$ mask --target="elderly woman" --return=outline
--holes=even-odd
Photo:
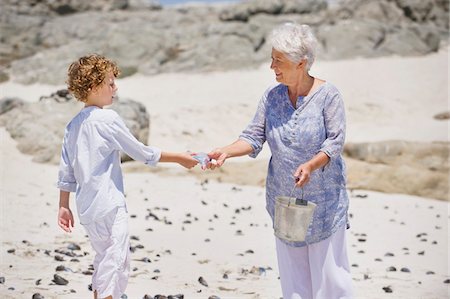
[[[330,83],[310,75],[309,71],[315,59],[316,40],[308,26],[288,23],[272,30],[272,60],[271,67],[279,84],[266,90],[260,102],[253,120],[234,143],[212,151],[207,156],[216,160],[216,164],[209,163],[207,167],[211,169],[222,166],[226,159],[247,154],[256,158],[266,140],[270,148],[272,156],[269,163],[266,188],[266,209],[274,220],[275,197],[285,195],[290,195],[295,183],[296,187],[293,195],[300,198],[303,187],[305,199],[316,203],[316,208],[304,242],[291,242],[276,238],[276,247],[281,284],[284,299],[310,298],[352,298],[351,277],[346,247],[346,234],[348,203],[348,197],[346,192],[345,165],[341,156],[345,137],[345,112],[342,98],[337,88]]]

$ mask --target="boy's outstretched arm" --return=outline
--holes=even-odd
[[[192,157],[190,153],[177,153],[165,152],[161,152],[161,156],[159,162],[174,162],[179,164],[186,168],[190,169],[198,164],[198,161]]]
[[[60,199],[58,217],[58,224],[63,230],[67,232],[71,232],[73,227],[74,227],[74,219],[71,211],[69,205],[69,199],[70,193],[66,191],[60,190]]]

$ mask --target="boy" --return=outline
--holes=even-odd
[[[190,154],[162,152],[159,148],[143,145],[131,134],[118,114],[114,111],[103,107],[111,104],[117,88],[114,81],[120,72],[116,64],[102,56],[96,54],[82,57],[69,66],[67,82],[69,91],[80,101],[84,102],[85,106],[66,127],[62,148],[60,167],[57,186],[60,190],[60,200],[58,218],[58,224],[65,232],[70,232],[74,226],[74,220],[69,205],[69,192],[76,192],[76,205],[81,224],[85,227],[92,246],[96,253],[93,264],[94,268],[92,283],[95,298],[120,298],[124,292],[127,284],[129,271],[129,250],[128,219],[123,186],[123,180],[120,165],[120,151],[124,152],[134,159],[153,166],[160,162],[175,162],[187,168],[193,168],[198,162]]]

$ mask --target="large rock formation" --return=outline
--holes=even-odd
[[[55,94],[38,102],[32,103],[24,103],[20,100],[7,98],[0,100],[0,107],[8,107],[8,109],[2,109],[3,113],[0,113],[0,126],[5,126],[10,135],[18,142],[18,148],[21,152],[34,156],[33,161],[44,163],[51,163],[55,164],[59,163],[62,139],[64,134],[64,129],[67,124],[83,107],[83,103],[72,100],[56,100],[59,97]],[[150,125],[148,113],[143,105],[135,101],[127,99],[119,99],[109,108],[116,111],[124,120],[131,133],[139,140],[144,143],[147,143]],[[129,156],[123,155],[121,160],[130,160]]]
[[[299,0],[252,0],[229,6],[201,6],[164,8],[143,0],[96,0],[87,2],[67,0],[58,1],[6,0],[0,2],[0,29],[2,36],[0,43],[0,81],[11,79],[23,83],[37,82],[55,84],[62,84],[68,63],[82,55],[94,52],[104,54],[116,60],[124,71],[124,76],[135,73],[152,74],[163,72],[220,70],[251,67],[268,60],[270,48],[266,38],[273,27],[283,22],[294,21],[311,25],[320,42],[319,59],[338,59],[359,56],[370,57],[393,54],[406,55],[422,55],[438,50],[442,39],[447,40],[449,31],[448,1],[440,0],[413,1],[395,0],[365,0],[339,1],[337,5],[328,6],[327,1]]]
[[[400,141],[385,141],[387,142],[367,143],[350,143],[346,145],[344,153],[346,157],[348,173],[349,188],[374,190],[392,193],[404,193],[444,200],[449,200],[449,163],[450,143],[424,143]]]

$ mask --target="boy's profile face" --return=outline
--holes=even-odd
[[[103,108],[103,106],[111,105],[113,101],[113,97],[114,97],[117,90],[117,86],[115,84],[115,77],[112,72],[108,72],[103,82],[93,90],[89,93],[88,98],[86,103],[89,107],[89,105],[94,105]]]

